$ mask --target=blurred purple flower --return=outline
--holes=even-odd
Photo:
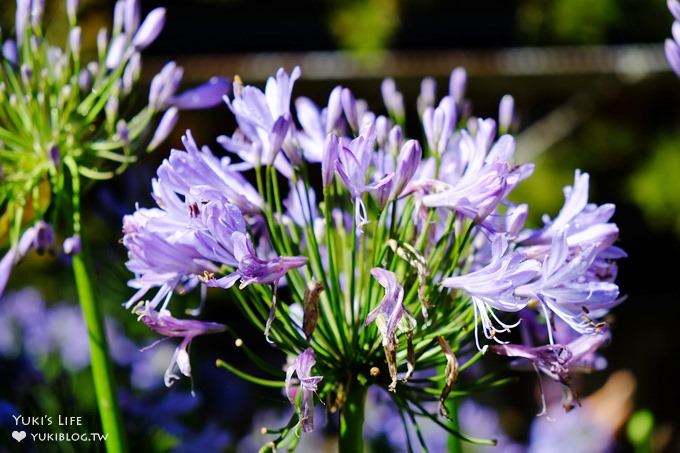
[[[212,77],[205,83],[194,88],[185,91],[178,95],[173,97],[171,101],[172,105],[184,110],[189,109],[203,109],[217,106],[231,91],[231,84],[229,79],[222,77]]]
[[[12,246],[6,253],[0,261],[0,297],[4,292],[5,288],[10,276],[13,266],[27,254],[31,249],[35,249],[39,254],[53,249],[55,238],[54,232],[51,226],[44,221],[40,220],[34,225],[26,230],[19,239],[16,245]]]

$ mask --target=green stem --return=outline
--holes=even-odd
[[[341,410],[340,415],[339,453],[362,453],[364,449],[363,427],[364,421],[364,412],[365,402],[368,386],[360,383],[355,378],[350,384],[344,405]]]
[[[450,423],[449,424],[451,429],[457,432],[460,432],[458,412],[458,404],[457,399],[453,398],[448,398],[450,399],[446,402],[449,412]],[[461,453],[462,451],[461,439],[459,437],[451,435],[448,441],[448,449],[449,453]]]
[[[96,301],[90,275],[89,267],[83,252],[73,256],[73,269],[77,291],[83,315],[88,332],[92,372],[96,397],[104,434],[108,435],[106,439],[106,448],[109,453],[126,452],[124,432],[116,392],[116,388],[111,365],[103,318],[100,308]]]

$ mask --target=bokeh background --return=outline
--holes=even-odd
[[[146,53],[144,73],[151,75],[168,60],[175,60],[185,68],[185,83],[190,86],[214,75],[239,76],[248,84],[260,84],[280,66],[301,65],[303,74],[294,91],[322,103],[335,83],[346,86],[381,111],[380,82],[387,75],[395,78],[413,116],[421,78],[435,76],[442,94],[452,68],[463,65],[469,74],[468,91],[476,116],[496,117],[500,96],[512,93],[519,118],[517,135],[519,160],[536,162],[537,172],[513,193],[515,199],[529,202],[534,225],[543,213],[556,214],[563,201],[561,188],[572,181],[574,167],[591,173],[591,201],[616,203],[621,245],[630,255],[620,264],[619,284],[629,299],[613,312],[613,342],[604,352],[610,367],[577,382],[584,397],[599,389],[617,370],[625,385],[607,395],[619,418],[615,452],[651,447],[655,451],[680,451],[678,351],[680,224],[680,83],[665,61],[661,42],[669,35],[672,19],[663,1],[597,0],[451,2],[442,0],[298,0],[291,2],[242,0],[142,1],[144,12],[161,5],[169,9],[164,33]],[[284,358],[249,327],[222,292],[210,293],[205,317],[231,326],[231,333],[196,339],[192,345],[193,383],[186,379],[166,390],[161,379],[174,347],[171,340],[145,352],[138,351],[156,339],[120,306],[133,292],[126,287],[125,253],[121,244],[121,216],[132,211],[136,202],[149,205],[150,181],[157,166],[185,129],[220,153],[215,136],[232,131],[235,124],[225,105],[211,110],[184,114],[167,147],[145,157],[118,180],[94,187],[86,196],[88,230],[91,234],[101,302],[109,321],[126,424],[135,451],[253,451],[267,439],[258,429],[283,425],[291,408],[279,391],[252,386],[213,365],[219,357],[250,372],[258,373],[234,343],[236,337],[272,363],[284,365]],[[79,317],[67,258],[31,255],[16,269],[0,309],[0,420],[13,413],[82,415],[88,428],[99,430],[90,381],[85,332]],[[498,423],[513,441],[527,443],[538,407],[535,375],[525,373],[518,382],[483,396],[480,403],[498,410],[489,423]],[[113,1],[81,0],[85,44],[93,47],[96,30],[109,24]],[[398,435],[401,425],[387,426],[370,426],[374,451],[400,451]],[[66,28],[62,1],[47,0],[50,39],[63,40]],[[324,429],[304,446],[312,452],[331,448],[335,422],[331,415]],[[0,19],[3,30],[11,30],[15,2],[1,0]],[[59,444],[54,451],[98,451],[102,446]],[[199,303],[197,294],[176,300],[190,307]],[[595,441],[581,451],[599,451]]]

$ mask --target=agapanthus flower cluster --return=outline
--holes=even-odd
[[[44,220],[70,237],[63,244],[64,251],[72,255],[80,250],[80,216],[78,210],[80,178],[96,180],[108,179],[123,171],[137,159],[136,152],[141,149],[154,150],[165,140],[177,122],[179,109],[213,107],[230,88],[227,79],[215,78],[202,86],[181,94],[177,93],[182,77],[183,69],[171,61],[153,78],[146,103],[139,111],[130,113],[132,93],[140,78],[142,63],[141,53],[157,39],[165,23],[165,8],[156,8],[142,19],[140,0],[120,0],[116,3],[111,29],[101,28],[96,37],[96,50],[83,41],[83,31],[78,23],[78,0],[66,0],[66,20],[68,31],[63,48],[46,39],[44,24],[45,0],[17,0],[14,35],[0,31],[2,54],[0,59],[0,210],[7,228],[10,251],[4,257],[0,271],[0,293],[2,293],[12,265],[26,253],[26,243],[37,243],[25,236],[34,236],[35,230],[46,231]],[[85,55],[96,54],[95,60],[88,61]],[[156,130],[152,129],[161,114]]]
[[[267,80],[264,91],[234,78],[233,96],[224,98],[239,127],[234,132],[216,139],[229,154],[219,158],[207,146],[199,147],[187,131],[183,150],[174,150],[159,168],[152,185],[157,208],[141,208],[124,219],[124,243],[128,250],[128,267],[135,275],[129,285],[138,290],[127,305],[143,304],[147,316],[170,316],[172,295],[200,286],[226,289],[246,317],[290,359],[285,375],[270,366],[262,368],[275,377],[267,385],[283,385],[296,413],[277,441],[290,443],[290,432],[312,430],[313,403],[319,398],[331,412],[340,409],[340,450],[357,448],[354,424],[358,422],[366,387],[376,385],[388,390],[406,421],[427,418],[457,436],[467,438],[448,423],[451,395],[462,396],[496,382],[491,375],[472,383],[465,381],[465,370],[490,351],[517,359],[568,387],[572,371],[598,366],[595,351],[610,338],[604,318],[620,300],[616,279],[616,260],[626,255],[615,244],[619,229],[610,221],[615,206],[589,203],[589,174],[576,170],[573,184],[564,188],[565,206],[539,229],[525,228],[529,206],[511,201],[511,192],[533,172],[533,165],[514,162],[515,139],[505,132],[513,128],[514,100],[506,95],[499,105],[500,121],[472,117],[465,93],[466,73],[456,68],[442,99],[437,99],[434,79],[424,79],[417,105],[419,126],[407,122],[405,100],[391,78],[381,84],[386,113],[372,110],[347,87],[334,87],[325,106],[292,95],[299,68],[289,74],[283,68]],[[191,335],[215,332],[213,324],[190,320],[196,326]],[[256,383],[265,381],[221,362],[224,367]],[[427,409],[438,402],[439,414]]]

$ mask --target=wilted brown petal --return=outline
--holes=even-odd
[[[457,380],[459,372],[457,360],[453,351],[449,345],[443,337],[439,336],[437,339],[441,348],[445,355],[447,362],[445,370],[445,379],[446,383],[441,393],[439,400],[439,411],[441,415],[448,418],[449,413],[445,403]]]
[[[308,284],[304,294],[303,307],[304,312],[303,321],[303,330],[308,340],[312,337],[318,321],[318,304],[320,295],[324,288],[320,282],[313,280]]]

